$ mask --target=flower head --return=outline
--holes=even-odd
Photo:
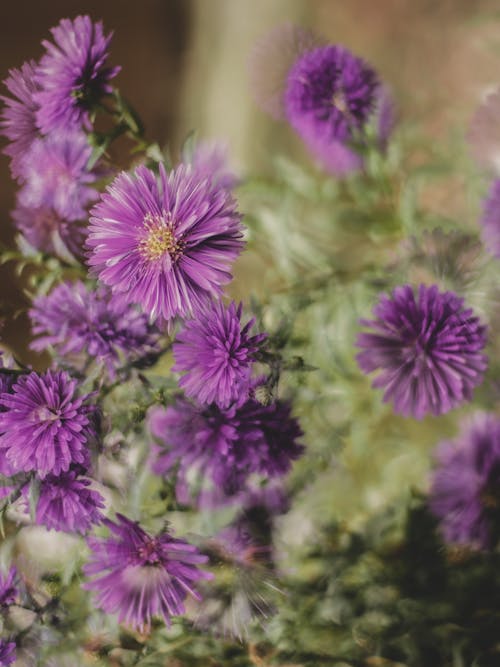
[[[102,22],[93,23],[89,16],[77,16],[74,20],[62,19],[58,25],[51,29],[54,43],[44,40],[42,43],[46,50],[40,61],[35,78],[40,90],[34,97],[40,106],[36,115],[38,125],[44,135],[54,130],[83,127],[90,129],[90,111],[102,96],[112,91],[110,81],[119,71],[119,67],[106,67],[107,52],[112,35],[104,35]]]
[[[10,144],[2,151],[11,158],[11,167],[12,175],[17,178],[21,175],[21,168],[25,161],[25,156],[33,142],[39,134],[36,122],[36,113],[39,107],[34,95],[40,90],[35,80],[35,73],[37,64],[33,61],[28,61],[19,69],[12,69],[4,83],[13,97],[0,96],[5,105],[0,118],[0,132],[10,140]]]
[[[448,542],[468,545],[483,548],[492,546],[495,525],[498,531],[500,512],[500,420],[495,415],[478,413],[469,423],[465,424],[458,438],[453,441],[445,441],[438,446],[436,454],[437,466],[433,474],[429,503],[431,511],[438,518],[444,539]]]
[[[95,359],[105,367],[109,376],[114,378],[118,369],[123,367],[125,363],[134,361],[158,351],[157,347],[159,335],[149,323],[145,315],[141,313],[122,296],[113,296],[108,288],[102,286],[94,290],[86,287],[80,280],[74,283],[62,283],[53,289],[49,296],[40,296],[35,299],[30,313],[35,339],[31,345],[32,349],[40,351],[52,346],[59,357],[81,371],[90,357]]]
[[[228,268],[242,249],[242,230],[235,203],[227,190],[203,178],[189,167],[181,164],[168,175],[161,164],[159,180],[152,171],[143,166],[139,167],[133,177],[124,172],[118,176],[97,205],[93,208],[87,244],[92,251],[89,262],[101,281],[110,286],[115,293],[126,292],[128,300],[140,304],[149,317],[169,322],[177,315],[185,316],[199,310],[205,305],[210,296],[222,294],[222,286],[232,279]]]
[[[500,179],[495,179],[492,184],[487,198],[484,203],[484,212],[481,220],[482,232],[482,239],[487,250],[496,258],[500,260]]]
[[[233,189],[239,183],[239,179],[229,168],[227,164],[227,146],[216,141],[201,141],[195,146],[190,163],[200,179],[207,179],[212,181],[213,183],[229,190]]]
[[[68,470],[71,464],[76,463],[88,465],[87,441],[92,434],[89,417],[89,409],[84,403],[88,396],[78,397],[76,389],[76,381],[71,379],[67,373],[48,371],[41,375],[33,372],[20,378],[14,385],[11,393],[0,394],[0,405],[8,409],[0,414],[0,449],[4,450],[6,459],[15,472],[35,470],[42,479],[51,473],[57,475]]]
[[[363,350],[357,356],[358,364],[365,373],[381,370],[372,386],[385,388],[384,401],[394,401],[395,412],[420,418],[429,413],[442,414],[471,398],[473,388],[481,383],[488,360],[481,352],[486,343],[485,328],[473,314],[472,309],[464,309],[462,299],[452,292],[439,292],[438,287],[421,285],[416,299],[411,285],[396,287],[391,297],[383,295],[373,311],[376,319],[372,321],[362,320],[363,325],[372,329],[374,333],[360,333],[356,345]]]
[[[153,616],[161,616],[169,625],[171,617],[183,614],[185,610],[183,602],[188,593],[196,599],[201,599],[194,586],[199,580],[210,578],[210,574],[198,569],[198,565],[207,561],[207,557],[199,553],[196,547],[165,532],[153,537],[144,531],[138,524],[119,514],[116,523],[109,520],[104,521],[112,533],[108,538],[89,538],[88,543],[92,553],[89,563],[84,568],[84,572],[90,579],[83,587],[95,592],[97,605],[108,613],[117,613],[119,621],[141,630],[149,627]]]
[[[17,570],[13,565],[5,575],[0,572],[0,607],[7,607],[14,604],[18,595],[18,591],[15,584],[15,580],[17,579]]]
[[[242,303],[237,307],[233,301],[227,308],[220,302],[214,302],[194,319],[187,321],[175,341],[173,347],[175,363],[173,370],[187,373],[179,381],[187,396],[197,399],[202,404],[216,403],[221,408],[228,407],[244,390],[243,385],[248,383],[252,364],[260,343],[266,338],[265,333],[252,336],[247,335],[255,320],[250,320],[245,326],[241,326]]]
[[[16,659],[16,646],[15,642],[12,642],[5,639],[0,639],[0,667],[7,667],[13,663]]]

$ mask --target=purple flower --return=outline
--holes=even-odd
[[[73,532],[84,534],[95,524],[100,523],[103,517],[100,511],[105,506],[102,496],[97,492],[88,488],[91,483],[89,479],[77,476],[76,472],[70,471],[59,476],[49,475],[40,483],[39,497],[36,508],[36,523],[57,531]]]
[[[202,141],[196,144],[191,160],[192,167],[200,179],[205,179],[210,180],[216,185],[230,190],[237,186],[239,182],[238,177],[227,167],[227,148],[225,145],[215,141]]]
[[[235,202],[226,189],[200,178],[190,167],[181,164],[168,175],[161,164],[159,180],[152,171],[141,165],[135,172],[135,178],[124,172],[118,176],[97,205],[93,208],[87,245],[92,249],[89,263],[101,280],[116,292],[125,292],[131,302],[139,303],[150,317],[168,322],[177,315],[185,316],[201,309],[211,295],[221,295],[222,287],[232,279],[228,268],[243,248],[242,229]]]
[[[141,313],[122,296],[113,296],[108,288],[102,286],[94,290],[85,286],[80,280],[74,283],[63,283],[54,288],[48,296],[40,296],[35,299],[30,314],[34,335],[39,337],[31,343],[32,349],[42,351],[52,346],[59,357],[65,360],[75,368],[82,370],[90,357],[104,365],[109,376],[114,379],[117,370],[126,364],[157,352],[159,335],[149,324],[145,315]]]
[[[5,105],[0,118],[0,133],[7,137],[11,143],[2,151],[11,158],[11,167],[12,175],[17,178],[21,175],[21,167],[24,162],[25,155],[28,151],[32,143],[39,134],[36,122],[36,113],[38,109],[38,104],[35,99],[35,94],[40,90],[34,79],[37,64],[32,60],[23,64],[20,69],[13,69],[9,71],[9,76],[4,82],[7,88],[13,97],[0,96]]]
[[[462,299],[452,292],[439,292],[438,287],[420,285],[417,301],[410,285],[396,287],[391,297],[383,295],[373,311],[376,319],[372,321],[362,320],[364,326],[371,328],[375,332],[359,334],[356,345],[364,351],[357,355],[359,366],[366,373],[381,370],[372,386],[385,388],[384,401],[393,401],[395,411],[406,416],[411,415],[418,419],[429,413],[440,415],[472,398],[472,389],[481,383],[488,359],[480,352],[486,344],[485,328],[473,314],[472,309],[464,309]]]
[[[10,642],[5,639],[0,639],[0,667],[6,667],[12,664],[16,659],[16,646],[15,642]]]
[[[15,585],[15,581],[17,578],[17,570],[13,565],[5,575],[0,572],[0,607],[7,607],[14,604],[18,595],[18,591]]]
[[[62,19],[58,25],[50,30],[55,43],[44,40],[42,43],[46,50],[36,71],[36,81],[41,90],[34,96],[40,107],[36,116],[38,125],[44,135],[59,129],[84,127],[91,130],[90,113],[102,96],[113,92],[109,81],[120,71],[119,67],[106,67],[107,52],[112,35],[104,35],[102,22],[93,23],[89,16],[77,16],[74,20]]]
[[[4,412],[0,412],[0,449],[4,450],[5,456],[8,462],[16,472],[36,471],[42,479],[51,473],[57,475],[68,470],[72,463],[88,464],[87,440],[92,436],[89,417],[89,407],[83,404],[88,396],[78,397],[76,390],[76,381],[71,379],[67,373],[48,371],[41,375],[33,372],[20,378],[12,388],[12,393],[4,393],[0,395],[0,405],[8,409]]]
[[[117,524],[107,519],[103,521],[113,534],[107,538],[89,538],[88,543],[92,553],[89,563],[84,568],[84,573],[92,579],[84,584],[84,588],[95,592],[97,605],[107,613],[117,613],[119,621],[142,631],[149,627],[153,616],[161,616],[169,626],[171,617],[183,614],[185,610],[183,602],[189,592],[197,600],[201,598],[193,586],[199,580],[211,578],[211,574],[199,570],[197,566],[207,561],[207,557],[199,553],[196,547],[165,532],[153,537],[146,532],[136,523],[117,513]]]
[[[249,379],[252,365],[261,342],[267,337],[264,333],[250,337],[248,333],[254,322],[253,318],[243,328],[241,324],[242,304],[237,307],[233,301],[227,308],[220,302],[214,302],[194,319],[186,322],[183,330],[179,333],[173,346],[173,352],[176,363],[172,370],[186,373],[179,381],[187,396],[197,399],[202,404],[215,403],[222,408],[228,407],[242,392]]]
[[[215,405],[202,409],[182,399],[167,408],[156,407],[151,410],[148,417],[149,429],[159,443],[154,452],[153,471],[161,475],[170,473],[174,466],[179,465],[179,479],[181,491],[191,470],[195,470],[202,481],[208,478],[228,496],[232,496],[244,490],[249,476],[254,473],[269,477],[278,477],[287,473],[291,466],[291,462],[302,454],[303,446],[297,442],[302,434],[299,424],[291,415],[290,404],[281,401],[265,406],[252,398],[238,402],[224,411]]]
[[[27,152],[21,169],[24,185],[19,194],[18,201],[21,206],[31,209],[44,209],[53,210],[62,219],[66,221],[80,220],[86,217],[88,205],[97,198],[97,192],[90,186],[100,177],[97,171],[88,171],[87,166],[92,150],[84,133],[74,130],[73,132],[57,132],[43,138],[35,139]]]
[[[484,212],[481,220],[482,232],[482,239],[487,250],[496,258],[500,260],[500,179],[495,179],[492,184],[487,198],[484,203]]]
[[[452,441],[445,441],[438,446],[436,454],[437,467],[433,474],[429,501],[430,509],[439,520],[442,533],[445,540],[451,543],[466,544],[478,548],[492,547],[494,528],[498,526],[500,502],[500,421],[495,415],[478,413],[463,427],[459,437]]]
[[[498,173],[500,165],[500,88],[497,88],[495,91],[488,95],[476,111],[472,117],[467,135],[467,139],[473,156],[479,165],[492,169]]]

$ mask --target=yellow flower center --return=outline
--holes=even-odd
[[[145,234],[139,243],[139,249],[141,253],[147,260],[154,261],[159,260],[168,253],[173,261],[177,260],[182,253],[183,248],[185,244],[181,241],[176,239],[173,228],[173,223],[170,212],[162,215],[153,215],[149,212],[143,220],[144,230]]]

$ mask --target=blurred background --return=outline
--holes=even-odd
[[[500,82],[500,0],[317,0],[102,0],[54,0],[5,2],[0,2],[0,77],[5,80],[9,69],[41,55],[40,40],[49,37],[49,29],[62,18],[84,13],[103,20],[107,31],[114,30],[110,61],[123,67],[116,83],[144,120],[148,137],[170,147],[174,157],[188,133],[195,128],[200,137],[226,140],[233,166],[243,174],[267,171],[270,155],[280,152],[300,156],[301,146],[289,129],[257,110],[249,87],[248,60],[254,43],[273,27],[288,20],[313,29],[331,41],[340,43],[367,59],[393,88],[401,117],[438,141],[457,131],[462,132],[475,107],[485,94]],[[0,268],[0,316],[6,318],[1,337],[24,362],[30,358],[26,349],[29,331],[25,316],[13,317],[25,300],[9,265]],[[12,247],[13,230],[8,216],[14,202],[15,185],[10,178],[7,158],[0,156],[0,242]],[[435,206],[448,206],[450,192],[441,187]]]

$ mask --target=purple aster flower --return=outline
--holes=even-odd
[[[93,23],[89,16],[77,16],[74,20],[62,19],[58,25],[50,30],[55,43],[44,40],[42,43],[46,50],[40,61],[35,77],[41,90],[34,96],[40,107],[36,116],[38,125],[43,134],[47,134],[54,130],[84,127],[91,130],[90,111],[104,95],[113,92],[109,81],[120,71],[119,67],[106,67],[107,53],[112,34],[104,35],[102,22]]]
[[[439,292],[438,287],[420,285],[417,300],[411,285],[396,287],[391,297],[383,295],[373,311],[376,319],[372,321],[362,320],[363,325],[372,329],[375,333],[361,333],[357,340],[357,346],[364,350],[356,356],[360,367],[366,374],[379,369],[380,373],[373,383],[374,387],[385,388],[384,401],[393,401],[395,411],[406,416],[411,415],[419,419],[429,413],[439,415],[447,412],[472,397],[472,389],[481,383],[488,360],[481,352],[486,343],[485,328],[473,314],[472,309],[464,309],[462,299],[452,292]]]
[[[488,195],[484,203],[484,212],[481,220],[482,232],[482,239],[487,250],[496,258],[500,260],[500,179],[495,179],[492,184]]]
[[[442,533],[445,540],[451,543],[465,544],[478,548],[487,548],[493,546],[495,527],[498,531],[500,512],[500,420],[495,415],[479,413],[464,425],[460,434],[455,440],[442,442],[438,447],[436,453],[437,467],[433,474],[429,503],[431,511],[439,520]]]
[[[185,316],[201,309],[211,295],[221,295],[222,287],[232,279],[228,268],[243,248],[242,229],[235,202],[226,189],[200,178],[191,168],[181,164],[168,175],[161,164],[159,178],[143,165],[135,171],[135,178],[126,173],[120,174],[93,209],[87,243],[92,250],[89,263],[101,280],[116,292],[126,292],[128,300],[140,304],[149,317],[169,322],[177,315]]]
[[[0,412],[0,449],[4,450],[5,456],[8,462],[16,472],[35,470],[42,479],[51,473],[56,475],[69,470],[70,464],[77,463],[87,466],[88,462],[87,440],[92,436],[89,415],[89,407],[83,404],[88,396],[78,397],[76,390],[76,381],[71,379],[67,373],[48,371],[41,375],[33,372],[20,378],[14,385],[11,393],[0,394],[0,405],[8,409],[4,412]]]
[[[76,472],[70,471],[59,476],[49,475],[40,483],[39,497],[36,508],[36,523],[58,531],[73,532],[83,534],[89,531],[92,525],[100,523],[103,517],[100,510],[105,508],[103,497],[97,492],[88,488],[91,483],[89,479],[77,476]]]
[[[179,480],[182,488],[191,470],[195,470],[203,482],[207,477],[217,486],[224,490],[225,496],[232,496],[244,490],[249,476],[254,473],[269,477],[278,477],[287,473],[291,466],[291,462],[302,454],[303,446],[297,442],[302,434],[299,424],[291,415],[290,404],[281,401],[265,406],[251,398],[234,404],[224,411],[214,404],[207,408],[200,408],[182,399],[167,408],[156,407],[151,410],[148,417],[149,428],[158,443],[154,453],[153,471],[159,475],[169,474],[175,466],[179,465]]]
[[[104,365],[109,376],[113,379],[118,369],[129,363],[158,352],[159,333],[149,324],[145,315],[141,313],[122,296],[113,296],[108,288],[102,286],[94,290],[85,286],[80,280],[74,283],[63,283],[54,288],[48,296],[40,296],[35,299],[30,314],[34,335],[38,337],[31,344],[32,350],[43,351],[52,346],[59,357],[65,360],[76,369],[82,370],[90,357]]]
[[[4,639],[0,639],[0,667],[7,667],[13,663],[16,659],[16,646],[15,642],[11,642]]]
[[[199,570],[197,566],[209,560],[196,547],[165,532],[153,537],[145,532],[138,524],[117,513],[117,524],[107,519],[103,521],[113,534],[107,538],[89,538],[88,543],[92,553],[89,563],[84,568],[84,572],[91,580],[84,584],[84,588],[95,592],[97,605],[107,613],[117,613],[119,621],[142,631],[149,627],[153,616],[161,616],[168,625],[172,616],[182,615],[185,611],[183,602],[189,592],[198,601],[200,596],[193,586],[200,580],[212,578],[209,573]]]
[[[220,302],[214,302],[194,319],[186,322],[183,330],[179,333],[173,346],[173,352],[176,363],[172,370],[186,373],[179,381],[187,396],[197,399],[202,404],[216,403],[221,408],[227,407],[242,393],[242,386],[248,383],[252,365],[260,344],[266,337],[265,333],[249,337],[249,332],[254,322],[253,318],[245,326],[241,326],[242,303],[237,307],[233,301],[227,308]]]
[[[18,591],[15,584],[15,580],[17,579],[17,570],[13,565],[5,575],[0,572],[0,607],[7,607],[14,604],[18,595]]]
[[[35,139],[26,155],[21,171],[24,185],[19,194],[18,201],[21,206],[31,209],[44,209],[53,210],[62,219],[66,221],[80,220],[86,217],[88,205],[97,199],[97,193],[91,185],[101,176],[96,170],[89,171],[87,166],[92,150],[84,133],[73,130],[73,132],[57,132],[43,138]]]
[[[7,137],[11,143],[2,151],[11,158],[11,167],[12,175],[17,179],[21,174],[21,167],[24,162],[25,155],[28,151],[32,143],[39,134],[36,122],[36,113],[38,109],[38,104],[35,99],[35,94],[40,90],[35,81],[35,71],[37,64],[33,61],[28,61],[19,69],[13,69],[9,71],[9,76],[4,82],[7,88],[13,97],[0,96],[5,105],[0,118],[0,133]]]
[[[191,160],[192,167],[200,179],[205,179],[210,180],[216,185],[231,190],[239,184],[239,178],[227,167],[227,146],[221,143],[214,141],[202,141],[196,144]]]

